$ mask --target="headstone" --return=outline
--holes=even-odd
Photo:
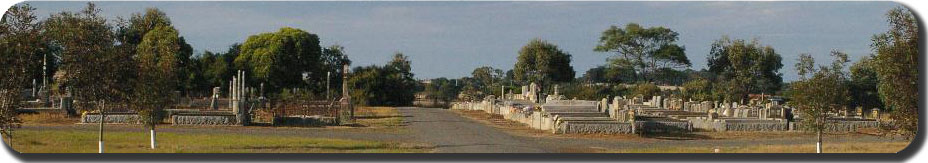
[[[708,116],[708,120],[712,121],[713,120],[718,119],[718,115],[719,116],[717,112],[713,109],[710,110],[706,112],[708,112],[707,118]]]
[[[603,98],[601,101],[600,107],[600,111],[608,111],[609,109],[609,107],[608,98]]]
[[[214,87],[212,91],[212,94],[210,102],[210,108],[213,110],[218,110],[219,97],[220,93],[220,87]]]
[[[723,110],[722,115],[728,117],[732,117],[733,115],[733,110],[732,108],[724,107]]]
[[[555,96],[559,95],[558,90],[558,86],[556,83],[554,86],[554,94]]]
[[[855,110],[855,117],[859,118],[863,118],[863,108],[861,107],[856,107]]]
[[[872,119],[878,120],[879,122],[880,116],[880,109],[876,108],[870,110]]]
[[[627,114],[625,118],[627,118],[623,121],[625,122],[634,123],[635,121],[636,112],[635,109],[627,109],[627,113],[625,114]],[[634,124],[633,125],[634,127]]]

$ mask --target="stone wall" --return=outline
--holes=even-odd
[[[231,114],[224,115],[218,114],[181,114],[179,115],[173,115],[171,121],[173,125],[236,125],[236,116]]]
[[[288,117],[275,117],[273,121],[273,126],[311,126],[316,127],[320,126],[333,125],[337,124],[334,117],[310,116],[290,116]]]
[[[689,132],[693,131],[692,123],[691,125],[690,122],[664,121],[635,121],[635,127],[638,131],[635,132]]]
[[[105,118],[104,123],[119,124],[141,124],[141,121],[137,113],[105,113]],[[89,113],[81,116],[81,123],[100,123],[101,115],[97,113]]]
[[[569,121],[559,124],[556,133],[571,133],[594,134],[629,134],[634,133],[631,123],[612,122],[604,121]]]
[[[768,121],[766,122],[758,121],[756,122],[726,122],[726,131],[788,131],[789,129],[787,121]]]
[[[784,120],[771,120],[749,119],[730,119],[726,120],[724,119],[710,120],[703,118],[689,118],[690,121],[695,129],[701,131],[715,131],[719,132],[728,131],[790,131],[789,123]]]
[[[832,121],[828,122],[825,126],[825,131],[834,133],[855,132],[859,129],[864,128],[876,128],[880,127],[880,122],[872,120],[840,120],[838,121]],[[800,125],[798,130],[810,130]]]

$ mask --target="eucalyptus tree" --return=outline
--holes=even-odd
[[[801,79],[790,84],[790,96],[791,100],[788,104],[797,108],[801,115],[800,123],[806,130],[815,132],[817,136],[816,148],[818,153],[822,153],[822,136],[830,122],[828,113],[832,113],[840,111],[846,108],[850,102],[850,92],[847,84],[848,78],[844,69],[848,61],[847,54],[835,50],[831,54],[835,59],[830,66],[821,66],[817,68],[812,57],[807,54],[801,55],[799,61],[795,66]]]
[[[684,53],[685,47],[676,44],[679,34],[671,29],[663,27],[653,27],[647,28],[635,23],[629,23],[623,28],[612,26],[602,32],[598,45],[594,49],[594,51],[615,53],[616,55],[609,58],[610,66],[626,69],[631,68],[639,73],[634,74],[635,81],[646,80],[652,80],[654,76],[648,75],[656,72],[661,69],[670,69],[685,68],[691,66],[690,61]]]
[[[914,137],[918,131],[919,110],[918,105],[920,98],[918,85],[920,81],[918,63],[921,57],[919,50],[920,43],[919,38],[919,24],[915,16],[908,8],[898,7],[891,10],[886,14],[890,27],[889,31],[873,36],[871,47],[876,55],[874,58],[874,67],[877,73],[879,82],[878,87],[880,96],[888,109],[891,110],[890,114],[893,121],[894,130],[909,138]]]
[[[715,75],[716,92],[724,95],[724,99],[734,101],[743,100],[753,93],[757,94],[762,93],[772,94],[781,88],[782,82],[781,73],[778,72],[783,66],[781,62],[782,58],[771,46],[763,46],[757,40],[747,41],[740,39],[731,40],[727,36],[716,41],[712,44],[710,53],[708,57],[708,71]]]
[[[176,55],[180,50],[182,45],[177,30],[169,26],[158,26],[145,34],[137,49],[138,77],[136,84],[133,102],[145,124],[150,127],[151,141],[151,147],[153,150],[156,146],[155,139],[156,136],[155,127],[162,119],[163,110],[173,105],[177,94],[174,93],[178,82],[178,77],[176,72],[180,70],[180,59]]]
[[[519,54],[513,70],[513,76],[515,81],[524,84],[532,82],[536,82],[543,85],[547,85],[551,83],[564,82],[569,82],[573,80],[576,73],[570,64],[572,56],[568,53],[561,50],[555,44],[539,39],[533,39],[519,50]]]
[[[34,13],[36,9],[27,4],[22,4],[13,6],[5,13],[0,23],[0,66],[0,99],[0,133],[8,139],[12,139],[12,132],[19,120],[16,116],[16,109],[22,107],[21,101],[25,100],[21,93],[22,90],[26,88],[30,79],[35,79],[33,74],[41,74],[41,69],[36,69],[35,66],[40,66],[42,61],[46,45],[44,40],[36,36],[41,34],[42,29]]]
[[[100,10],[92,3],[88,3],[87,7],[78,12],[62,12],[52,15],[43,22],[46,34],[51,44],[55,45],[59,50],[60,65],[58,78],[56,80],[59,90],[69,90],[75,99],[78,110],[87,111],[96,108],[104,116],[106,102],[128,103],[132,88],[131,81],[133,62],[132,56],[122,54],[126,51],[114,47],[115,37],[112,26],[108,24],[106,19],[100,14]],[[103,124],[101,120],[100,127],[100,152],[103,153]]]

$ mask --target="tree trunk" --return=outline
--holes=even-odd
[[[151,122],[150,135],[151,149],[155,149],[156,147],[156,133],[155,129],[156,125],[156,121],[154,119],[154,112],[153,110],[151,114],[150,112],[150,124]]]
[[[823,153],[822,148],[823,148],[822,145],[822,132],[820,129],[817,135],[818,139],[818,140],[816,144],[816,149],[817,153]]]
[[[156,132],[154,127],[152,127],[150,131],[151,145],[151,149],[155,149],[156,147]]]
[[[105,112],[105,102],[104,100],[101,104],[100,115],[101,117],[99,125],[99,132],[98,149],[98,153],[104,153],[104,149],[103,134],[104,130]]]
[[[825,129],[826,119],[824,114],[823,116],[822,114],[821,122],[820,122],[822,126],[820,126],[818,127],[817,138],[816,149],[816,153],[823,153],[822,147],[823,149],[822,142],[823,142],[822,139],[823,132]]]

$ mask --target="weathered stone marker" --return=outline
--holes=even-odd
[[[214,87],[212,90],[212,94],[210,104],[210,109],[214,110],[218,110],[219,99],[220,93],[220,87]]]

